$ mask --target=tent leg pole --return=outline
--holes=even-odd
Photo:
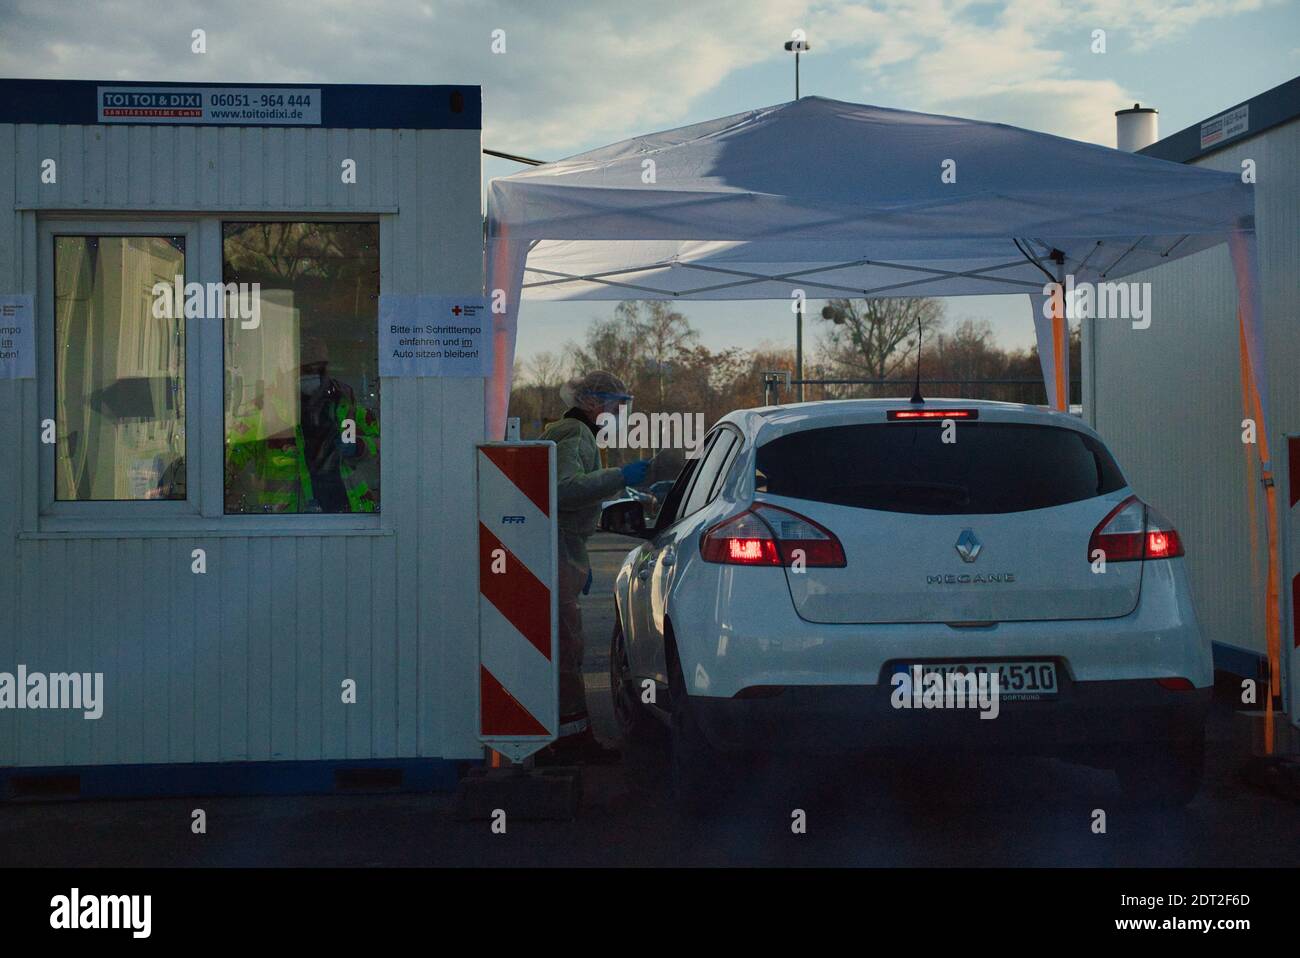
[[[1054,400],[1054,404],[1059,411],[1068,413],[1070,398],[1070,372],[1068,312],[1065,301],[1065,271],[1063,255],[1057,262],[1057,279],[1060,291],[1060,316],[1054,318],[1054,336],[1057,383],[1057,395]]]
[[[1092,316],[1081,316],[1080,320],[1081,328],[1081,401],[1083,405],[1083,419],[1090,426],[1096,429],[1096,393],[1095,389],[1097,372],[1096,367],[1096,327]]]

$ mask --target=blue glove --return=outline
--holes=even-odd
[[[650,464],[650,459],[631,462],[622,466],[621,470],[625,485],[630,486],[635,486],[643,482],[647,474]]]
[[[583,595],[589,594],[593,581],[593,571],[589,567],[587,578],[582,590]]]

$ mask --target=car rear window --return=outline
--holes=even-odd
[[[806,430],[773,439],[756,450],[756,489],[770,494],[883,511],[928,514],[995,514],[1039,509],[1096,497],[1125,487],[1125,480],[1106,448],[1092,437],[1072,429],[1032,424],[981,421],[957,423],[953,442],[944,444],[942,422],[857,424]]]

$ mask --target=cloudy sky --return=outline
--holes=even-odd
[[[1137,102],[1158,107],[1164,136],[1300,74],[1300,4],[1295,0],[1017,0],[1003,3],[966,0],[473,0],[412,3],[393,0],[321,0],[248,2],[0,0],[0,76],[146,80],[357,83],[478,83],[484,90],[484,144],[490,148],[553,160],[638,133],[664,129],[793,98],[793,64],[781,45],[799,28],[814,48],[803,58],[802,91],[847,100],[1004,122],[1113,146],[1114,111]],[[793,339],[787,303],[685,304],[689,315],[716,347]],[[613,304],[526,304],[521,317],[520,354],[560,346]],[[990,318],[1004,343],[1023,346],[1033,338],[1026,304],[1016,297],[987,297],[950,303],[951,318]],[[207,31],[207,53],[190,53],[190,32],[199,27]],[[484,178],[513,173],[517,165],[489,159]],[[492,53],[492,31],[505,30],[505,53]],[[1105,30],[1105,53],[1092,52],[1095,30]]]

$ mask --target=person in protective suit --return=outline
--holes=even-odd
[[[254,402],[230,419],[226,459],[227,512],[313,513],[374,512],[378,506],[375,494],[355,473],[360,459],[378,456],[379,430],[375,416],[358,402],[350,386],[328,375],[328,350],[319,339],[304,340],[295,399],[286,399],[282,390],[274,390],[270,398]]]
[[[558,589],[559,621],[559,700],[560,726],[557,741],[537,756],[537,764],[608,764],[618,760],[618,751],[601,746],[592,733],[582,676],[583,638],[579,596],[590,590],[591,572],[586,542],[598,527],[602,501],[621,495],[626,487],[643,483],[650,463],[649,459],[604,469],[596,437],[599,430],[598,418],[603,412],[616,415],[620,406],[630,407],[632,398],[623,382],[611,373],[597,370],[574,379],[560,388],[561,399],[568,408],[563,417],[545,428],[539,438],[556,442],[559,560]]]
[[[323,344],[316,345],[314,355],[305,355],[300,370],[300,418],[298,434],[298,451],[303,460],[308,484],[308,510],[330,513],[375,511],[375,498],[366,485],[353,477],[358,459],[378,454],[378,426],[372,414],[359,404],[351,386],[329,375],[327,352]]]

